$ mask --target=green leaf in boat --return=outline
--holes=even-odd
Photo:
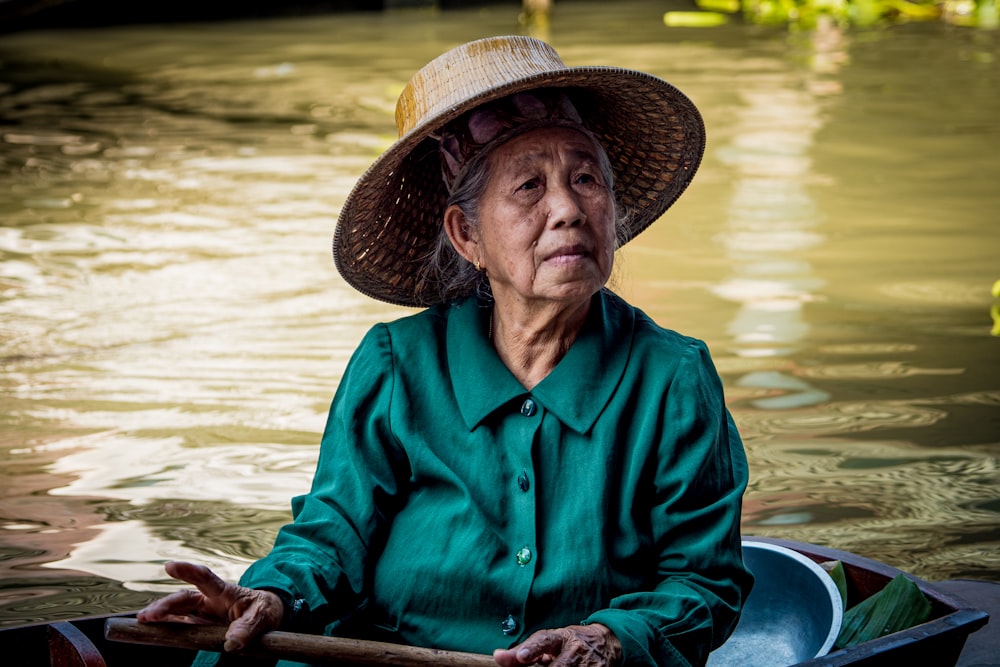
[[[847,595],[846,574],[841,561],[838,560],[834,561],[827,561],[819,564],[831,577],[840,595],[843,610],[847,608]]]
[[[890,581],[882,590],[845,612],[842,628],[835,645],[836,649],[845,648],[923,623],[930,617],[931,605],[924,595],[914,583],[904,575],[900,574]]]

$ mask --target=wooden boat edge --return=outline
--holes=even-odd
[[[817,562],[840,560],[850,576],[866,578],[871,585],[880,587],[899,574],[903,574],[915,582],[932,603],[934,617],[924,624],[849,648],[833,652],[823,657],[799,663],[796,667],[839,667],[845,665],[899,665],[902,656],[911,657],[920,664],[955,665],[969,636],[988,622],[989,615],[958,597],[938,588],[933,584],[888,565],[853,553],[818,545],[777,538],[746,536],[746,540],[773,544],[792,549]],[[18,632],[21,640],[43,641],[48,627],[59,622],[68,622],[80,628],[104,652],[108,649],[108,664],[131,664],[114,660],[114,653],[127,650],[136,651],[119,643],[112,647],[103,638],[103,627],[106,619],[114,617],[134,617],[134,611],[47,621],[0,629],[0,638],[7,634],[6,641],[0,641],[0,651],[11,644]],[[158,649],[158,660],[145,661],[146,666],[184,664],[184,660],[170,661],[168,654],[181,655],[181,649]],[[39,664],[34,661],[22,664]]]

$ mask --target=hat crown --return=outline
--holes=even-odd
[[[524,36],[505,36],[481,39],[457,47],[436,58],[415,73],[405,87],[397,101],[395,119],[400,138],[419,126],[424,119],[433,118],[486,91],[500,87],[510,82],[567,68],[553,48],[540,40]]]

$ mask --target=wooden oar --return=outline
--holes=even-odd
[[[492,657],[487,655],[421,648],[387,643],[278,631],[273,631],[262,635],[236,654],[254,657],[276,658],[315,663],[335,663],[339,665],[414,667],[497,667]],[[105,638],[114,641],[215,651],[222,652],[226,628],[217,626],[204,626],[175,623],[141,623],[131,618],[108,618],[105,624]]]

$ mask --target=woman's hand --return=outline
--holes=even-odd
[[[284,613],[284,604],[274,592],[251,589],[225,582],[208,568],[204,566],[185,562],[169,562],[165,567],[167,573],[172,577],[194,585],[198,590],[186,590],[173,593],[152,603],[137,613],[137,619],[141,622],[175,622],[205,625],[228,625],[224,650],[229,651],[241,650],[254,637],[279,627]]]
[[[538,631],[521,644],[509,650],[497,649],[492,656],[500,667],[520,667],[524,665],[542,664],[551,667],[617,667],[621,660],[621,643],[608,627],[600,624],[593,624],[584,626],[570,626],[563,628]]]

